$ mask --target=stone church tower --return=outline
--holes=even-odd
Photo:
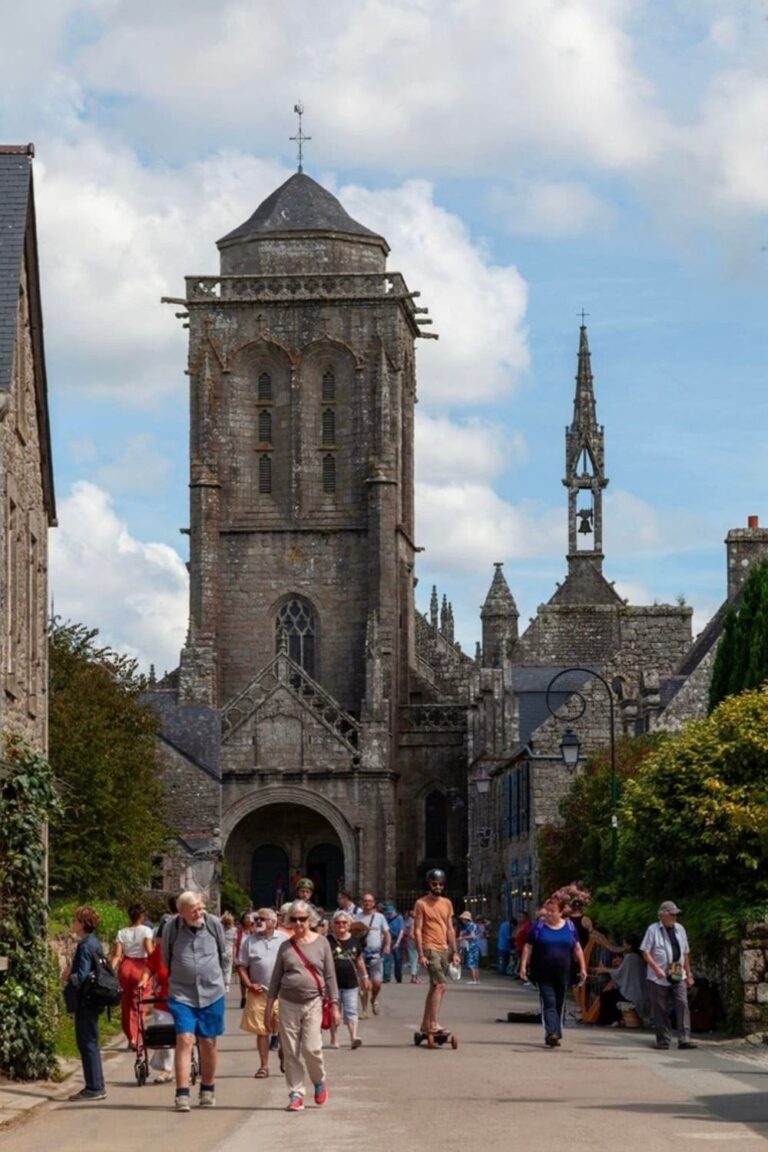
[[[292,891],[291,876],[307,872],[317,883],[319,903],[334,905],[337,886],[374,887],[381,896],[418,885],[414,863],[400,847],[434,776],[444,795],[449,782],[440,768],[442,750],[424,775],[425,753],[407,751],[409,783],[399,790],[401,726],[420,727],[410,707],[431,675],[417,660],[414,600],[414,467],[415,339],[421,335],[419,309],[401,274],[386,271],[387,240],[350,218],[338,200],[300,170],[264,201],[247,221],[219,241],[221,275],[188,277],[183,304],[188,321],[191,416],[190,624],[176,681],[154,697],[161,712],[170,812],[185,851],[196,861],[209,860],[212,878],[219,851],[255,902],[270,903]]]

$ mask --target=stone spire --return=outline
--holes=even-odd
[[[438,595],[436,585],[433,584],[430,602],[430,621],[431,625],[434,629],[438,629],[439,621],[439,606]]]
[[[591,359],[586,325],[581,323],[573,417],[573,423],[566,430],[566,475],[562,482],[568,489],[568,551],[569,571],[573,571],[582,558],[586,558],[598,571],[602,570],[603,553],[602,536],[602,492],[608,483],[604,470],[604,428],[597,423]]]
[[[508,657],[518,638],[518,625],[519,613],[513,596],[502,570],[504,565],[500,562],[496,562],[494,575],[485,601],[481,611],[483,643],[483,664],[487,667],[501,667],[504,659]]]

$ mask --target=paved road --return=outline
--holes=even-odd
[[[722,1144],[733,1150],[758,1148],[768,1137],[768,1048],[765,1058],[707,1043],[695,1052],[655,1052],[648,1033],[575,1027],[567,1032],[562,1049],[546,1050],[538,1025],[497,1023],[509,1008],[534,1007],[533,995],[509,981],[488,976],[478,989],[462,984],[450,987],[443,1022],[458,1027],[460,1050],[415,1048],[411,1037],[420,1016],[424,987],[385,985],[382,1015],[361,1025],[364,1047],[353,1053],[347,1048],[326,1053],[330,1100],[322,1110],[309,1105],[302,1115],[285,1115],[286,1092],[276,1064],[268,1081],[253,1080],[256,1063],[252,1039],[237,1031],[237,1008],[230,1008],[217,1085],[218,1108],[178,1116],[171,1112],[173,1092],[168,1086],[135,1087],[131,1057],[123,1051],[107,1057],[108,1100],[89,1106],[55,1102],[36,1109],[27,1121],[0,1132],[0,1152],[77,1152],[96,1143],[114,1152],[182,1146],[184,1152],[246,1152],[269,1147],[296,1128],[299,1142],[340,1151],[391,1152],[392,1147],[465,1151],[469,1145],[488,1152],[522,1146],[528,1152],[586,1148],[593,1152],[662,1152]]]

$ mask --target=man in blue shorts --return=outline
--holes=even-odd
[[[215,1103],[215,1077],[217,1058],[217,1038],[224,1030],[226,947],[224,931],[219,920],[206,912],[202,893],[186,891],[177,897],[178,915],[167,922],[163,929],[162,940],[163,959],[169,971],[169,1010],[173,1016],[176,1032],[175,1072],[176,1080],[175,1110],[181,1112],[190,1112],[190,1078],[192,1049],[197,1035],[200,1049],[201,1083],[198,1103],[202,1107],[213,1107]]]

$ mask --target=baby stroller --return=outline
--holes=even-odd
[[[176,1033],[173,1023],[156,1024],[147,1024],[145,1010],[154,1007],[163,1007],[167,1012],[167,1002],[154,996],[142,996],[143,990],[138,987],[136,995],[139,1023],[134,1068],[135,1077],[139,1087],[144,1086],[149,1078],[151,1052],[160,1049],[176,1049]],[[196,1039],[191,1056],[190,1079],[192,1086],[196,1084],[199,1074],[199,1047]]]

